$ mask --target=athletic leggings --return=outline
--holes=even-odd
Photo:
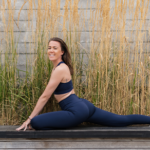
[[[76,94],[71,94],[70,96],[63,100],[59,102],[59,104],[62,110],[60,111],[50,112],[42,114],[39,115],[34,117],[31,121],[31,125],[34,129],[38,130],[42,130],[59,129],[73,127],[83,122],[90,122],[106,126],[116,127],[129,126],[127,125],[138,124],[150,124],[150,118],[149,116],[141,115],[134,115],[136,114],[130,115],[119,115],[100,109],[96,107],[90,102],[85,99],[80,98],[75,95]]]

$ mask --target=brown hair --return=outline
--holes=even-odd
[[[68,49],[68,47],[65,42],[61,39],[57,37],[54,37],[50,39],[48,43],[48,45],[50,41],[55,41],[59,42],[61,46],[61,50],[65,52],[64,53],[62,56],[62,59],[69,68],[70,70],[71,75],[73,75],[73,69],[71,61],[71,57],[70,53]]]

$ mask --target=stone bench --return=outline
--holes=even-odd
[[[150,148],[150,127],[145,125],[144,126],[140,126],[118,127],[113,127],[91,126],[80,126],[73,128],[68,129],[50,130],[44,130],[34,131],[36,130],[16,131],[15,129],[20,126],[0,126],[0,150],[25,150],[23,149],[29,150],[27,149],[34,150],[63,150],[88,150],[86,149],[94,150],[98,150],[96,149],[103,150],[137,150],[149,150]]]
[[[48,130],[30,130],[22,131],[24,130],[18,131],[15,130],[15,129],[20,126],[0,126],[0,138],[35,138],[33,139],[42,138],[150,138],[150,127],[148,126],[137,126],[119,127],[111,127],[93,126],[80,126],[72,128],[66,129]]]

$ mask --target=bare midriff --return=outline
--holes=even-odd
[[[54,97],[56,98],[57,102],[59,102],[66,98],[72,94],[75,94],[75,92],[73,88],[70,92],[63,94],[61,94],[57,95],[59,94],[56,95],[55,93]]]

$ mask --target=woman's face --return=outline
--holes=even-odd
[[[51,61],[59,60],[60,59],[61,61],[62,57],[62,56],[64,52],[61,50],[61,46],[59,42],[55,41],[50,41],[48,47],[48,53],[47,51],[48,56]]]

